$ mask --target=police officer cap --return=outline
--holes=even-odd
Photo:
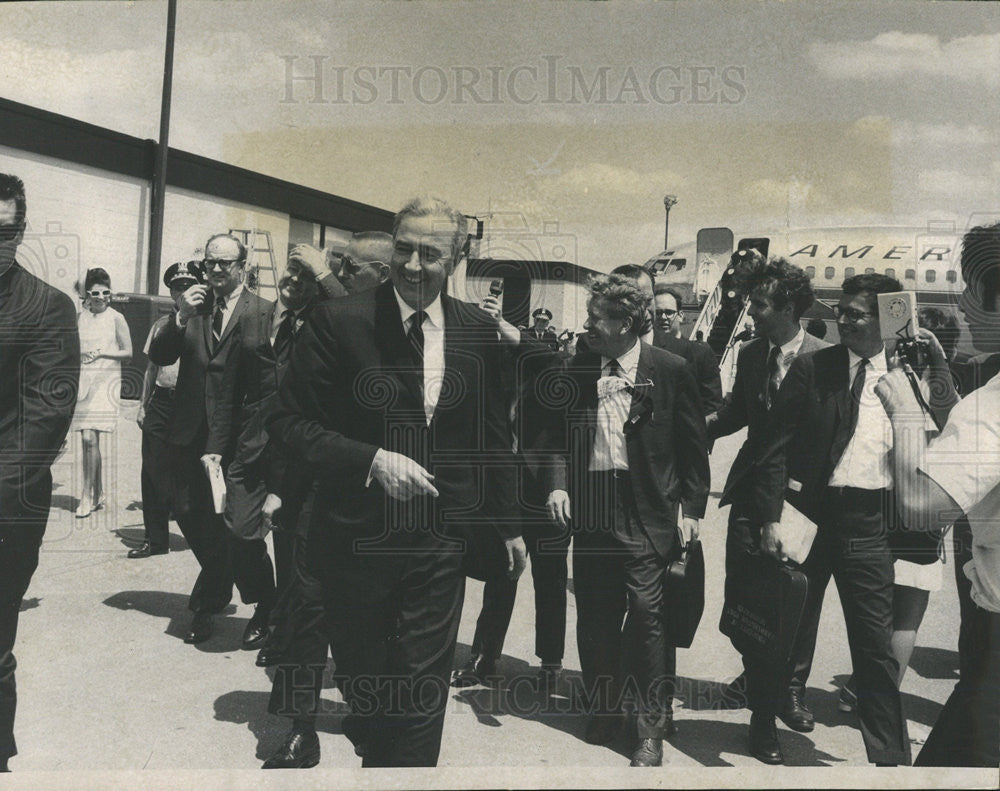
[[[532,313],[532,317],[535,318],[541,317],[550,320],[552,319],[552,312],[545,308],[538,308]]]
[[[188,287],[197,283],[203,283],[201,265],[199,261],[189,261],[187,262],[178,262],[171,265],[166,271],[163,277],[163,282],[168,288],[173,287]]]

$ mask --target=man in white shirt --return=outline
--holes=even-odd
[[[961,676],[915,763],[922,766],[971,766],[996,768],[1000,763],[1000,376],[996,376],[954,405],[940,434],[928,442],[924,427],[924,417],[904,372],[898,368],[883,377],[876,390],[889,414],[895,438],[894,471],[901,513],[908,529],[923,530],[945,527],[964,512],[972,531],[972,558],[963,568],[970,583],[972,603],[962,617],[963,639],[959,641]],[[958,305],[967,322],[974,346],[981,352],[1000,352],[1000,224],[974,228],[964,236],[961,263],[966,288]],[[946,361],[938,345],[931,343],[932,372],[938,369],[930,392],[938,394],[952,385]]]
[[[889,455],[892,448],[891,426],[873,387],[887,366],[877,312],[877,294],[902,290],[897,280],[872,273],[846,279],[836,309],[841,343],[795,359],[785,376],[769,414],[767,434],[753,479],[755,507],[763,525],[761,550],[781,560],[788,559],[783,545],[796,539],[780,521],[785,499],[818,525],[817,536],[802,569],[810,584],[797,640],[814,646],[825,589],[832,575],[836,581],[844,613],[858,693],[860,726],[869,760],[878,765],[909,765],[910,749],[898,686],[898,663],[891,650],[894,570],[887,532],[897,526]]]

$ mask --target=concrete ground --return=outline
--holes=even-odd
[[[586,720],[570,710],[567,685],[579,677],[573,597],[569,601],[565,684],[546,701],[528,683],[538,661],[533,655],[533,596],[529,573],[523,577],[500,668],[505,680],[500,686],[455,690],[449,705],[439,769],[401,772],[364,771],[340,729],[344,707],[335,688],[324,690],[324,715],[319,718],[322,763],[308,772],[259,772],[260,763],[281,743],[288,724],[265,711],[273,672],[254,667],[255,654],[237,648],[251,607],[233,604],[208,642],[194,647],[182,642],[191,617],[185,605],[198,565],[173,523],[170,555],[134,561],[124,555],[142,536],[139,439],[133,407],[124,409],[117,431],[103,447],[108,505],[85,520],[73,518],[79,489],[76,437],[56,464],[53,506],[39,565],[23,605],[17,646],[19,694],[16,733],[20,751],[4,784],[15,787],[287,787],[291,788],[420,787],[718,787],[879,786],[998,787],[997,773],[871,769],[853,716],[837,712],[837,688],[850,672],[850,659],[835,585],[828,592],[807,700],[818,720],[814,732],[800,735],[778,724],[788,767],[767,768],[746,754],[747,711],[719,708],[722,687],[741,671],[740,658],[717,627],[721,607],[726,513],[717,508],[718,492],[743,435],[717,442],[712,458],[714,491],[702,529],[707,567],[706,611],[693,647],[678,653],[677,735],[665,748],[665,767],[654,770],[629,770],[630,739],[624,735],[608,747],[594,747],[581,740]],[[956,678],[958,610],[950,557],[942,590],[932,595],[910,670],[903,683],[905,707],[914,735],[931,727]],[[482,583],[470,581],[459,636],[457,663],[466,661],[482,594]]]

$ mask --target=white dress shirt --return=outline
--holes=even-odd
[[[828,486],[848,486],[863,489],[891,489],[893,485],[889,455],[893,446],[893,433],[891,424],[882,404],[875,392],[877,381],[888,371],[884,347],[879,353],[869,359],[864,386],[858,412],[857,426],[831,476]],[[862,359],[849,349],[848,384],[853,383]]]
[[[598,394],[597,425],[589,467],[589,471],[628,470],[628,462],[624,429],[631,406],[632,395],[626,388],[620,388],[603,395],[599,379]],[[635,385],[641,345],[638,339],[630,350],[616,358],[621,370],[621,376],[629,386]],[[613,376],[608,369],[613,358],[602,357],[601,379]]]
[[[444,347],[444,316],[440,293],[425,310],[426,316],[422,325],[424,337],[423,350],[424,365],[423,374],[423,387],[424,409],[427,425],[430,423],[440,395],[445,370]],[[393,292],[399,306],[404,334],[409,333],[416,311],[405,302],[394,288]]]
[[[275,309],[270,334],[270,344],[273,348],[281,325],[284,320],[286,311],[291,312],[293,317],[292,329],[293,333],[297,332],[304,320],[300,316],[302,310],[301,308],[297,311],[291,311],[287,308],[279,301]]]
[[[792,339],[781,345],[780,349],[781,353],[777,360],[778,384],[782,382],[791,364],[800,351],[803,342],[805,338],[805,331],[800,327],[798,332]],[[773,342],[769,341],[768,356],[776,346]]]
[[[225,296],[226,302],[222,312],[223,316],[222,327],[220,331],[220,336],[224,333],[232,317],[239,299],[242,295],[244,288],[243,283],[238,283],[235,289],[229,294]]]

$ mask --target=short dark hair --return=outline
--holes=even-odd
[[[939,341],[948,361],[954,356],[960,336],[960,328],[955,315],[933,307],[923,307],[918,310],[918,325],[931,331]]]
[[[842,283],[842,293],[851,296],[863,293],[873,297],[878,294],[895,292],[903,290],[902,284],[894,278],[886,275],[873,273],[856,275],[848,278]]]
[[[229,239],[236,243],[238,250],[238,256],[237,261],[243,265],[247,260],[247,249],[244,243],[236,236],[230,233],[218,233],[210,236],[205,245],[206,252],[212,241],[222,238]]]
[[[815,297],[810,278],[801,268],[792,264],[784,257],[774,257],[768,260],[759,255],[753,256],[738,268],[736,275],[738,286],[744,295],[749,296],[756,291],[763,291],[777,310],[782,310],[791,304],[794,321],[798,321],[814,302]]]
[[[623,275],[613,273],[611,274],[594,276],[589,282],[590,299],[600,299],[607,303],[609,316],[618,319],[631,318],[631,332],[640,335],[649,310],[649,300],[645,293],[639,288],[634,279]]]
[[[661,284],[657,284],[654,289],[654,296],[658,296],[664,294],[668,294],[672,296],[676,303],[678,312],[682,309],[683,300],[680,292],[676,289],[665,283]]]
[[[92,286],[99,284],[107,286],[110,290],[111,286],[110,276],[106,270],[98,267],[99,268],[91,268],[87,270],[84,281],[84,291],[86,292],[90,290]]]
[[[817,338],[822,339],[826,336],[828,329],[825,321],[820,318],[816,317],[811,319],[807,322],[806,329],[807,332]]]
[[[611,274],[621,275],[637,281],[640,277],[645,276],[649,278],[651,286],[655,291],[656,281],[654,273],[648,269],[638,264],[623,264],[611,270]]]
[[[973,227],[964,235],[962,243],[961,264],[962,276],[967,286],[982,299],[976,307],[992,312],[997,310],[997,299],[1000,288],[1000,223]]]
[[[23,226],[25,222],[26,212],[26,199],[23,181],[17,176],[10,174],[4,174],[0,173],[0,200],[14,200],[16,208],[16,221],[19,226]]]

